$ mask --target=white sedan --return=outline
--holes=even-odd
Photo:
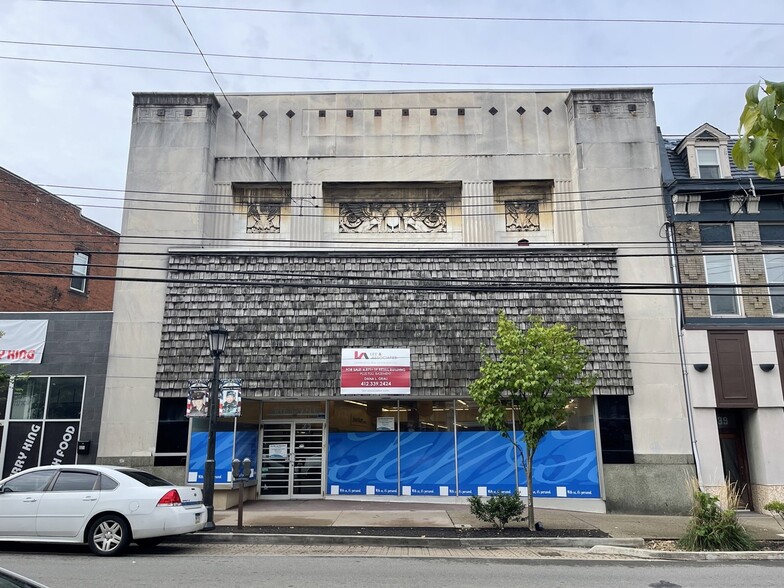
[[[86,543],[95,554],[105,556],[118,555],[132,541],[142,546],[153,546],[166,537],[202,530],[206,521],[206,509],[202,501],[201,488],[174,485],[152,474],[136,469],[106,466],[75,465],[71,466],[45,466],[29,469],[0,481],[0,541],[62,543]]]

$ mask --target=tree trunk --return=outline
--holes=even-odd
[[[532,475],[534,453],[530,446],[526,445],[526,476],[528,495],[528,527],[530,531],[535,531],[535,516],[533,498]]]

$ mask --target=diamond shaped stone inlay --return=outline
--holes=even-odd
[[[552,111],[553,110],[549,107],[545,107],[543,110],[543,112],[547,115],[549,115]]]
[[[292,110],[290,110],[286,112],[287,117],[292,118],[296,115],[295,114]]]
[[[490,108],[488,112],[492,115],[495,116],[498,112],[498,111],[494,106]]]
[[[267,111],[261,110],[258,115],[261,119],[265,119],[268,115]]]
[[[516,111],[519,115],[523,115],[526,111],[521,105]]]

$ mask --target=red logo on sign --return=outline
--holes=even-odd
[[[368,354],[365,352],[354,351],[354,359],[368,359]]]

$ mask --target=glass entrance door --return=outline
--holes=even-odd
[[[309,422],[264,423],[262,427],[261,444],[261,465],[259,483],[259,498],[318,498],[322,497],[323,479],[323,461],[324,423],[320,422]]]

